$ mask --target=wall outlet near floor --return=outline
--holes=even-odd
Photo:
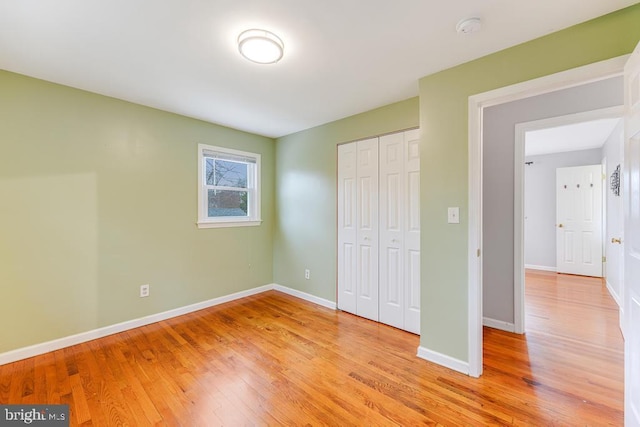
[[[310,278],[310,271],[309,269],[305,269],[305,279],[309,280]]]
[[[140,286],[140,295],[138,295],[142,298],[143,297],[148,297],[150,293],[150,286],[149,284],[145,284]]]

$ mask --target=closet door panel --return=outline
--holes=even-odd
[[[412,130],[404,133],[406,148],[405,172],[407,183],[405,188],[406,194],[406,206],[404,219],[405,223],[404,234],[404,256],[406,261],[404,265],[406,279],[404,283],[406,297],[404,301],[403,311],[405,316],[403,329],[418,334],[420,333],[420,289],[421,285],[420,278],[420,161],[419,130]]]
[[[338,267],[338,308],[356,315],[357,290],[357,206],[356,143],[351,143],[338,146],[338,181],[337,188],[338,198],[337,202],[338,212]]]
[[[378,284],[378,261],[379,255],[378,242],[378,138],[367,139],[356,143],[356,159],[357,165],[356,170],[357,194],[357,289],[356,314],[372,320],[378,320],[378,297],[379,293]]]
[[[404,189],[405,185],[404,166],[405,149],[403,133],[381,136],[379,143],[380,155],[380,271],[380,280],[379,284],[380,294],[379,308],[380,312],[380,322],[402,329],[404,325],[404,308],[405,290],[403,285],[404,279],[404,253],[403,242],[405,194]]]
[[[407,297],[404,311],[405,313],[405,323],[403,329],[418,334],[420,333],[420,255],[419,251],[415,251],[409,250],[407,253]]]

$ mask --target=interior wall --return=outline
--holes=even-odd
[[[595,149],[531,156],[525,158],[525,162],[533,162],[524,168],[524,259],[526,268],[538,268],[550,271],[556,270],[556,168],[601,164],[602,158],[602,148]]]
[[[640,4],[630,7],[602,17],[425,77],[419,80],[421,144],[421,277],[422,284],[421,305],[421,346],[432,352],[457,361],[468,362],[469,347],[468,248],[468,99],[473,95],[630,53],[640,38]],[[448,206],[460,206],[461,220],[459,225],[447,224],[447,210]]]
[[[276,206],[277,217],[274,241],[274,282],[332,301],[336,301],[337,211],[337,144],[411,128],[418,127],[418,98],[412,98],[404,101],[277,139]],[[310,279],[305,281],[304,272],[307,268],[311,270]]]
[[[607,286],[612,296],[620,306],[621,305],[623,272],[623,262],[624,256],[623,245],[611,242],[611,238],[621,238],[624,234],[623,224],[624,208],[621,195],[618,196],[614,195],[610,185],[611,175],[619,164],[622,171],[623,168],[624,136],[624,122],[621,120],[606,141],[602,149],[602,155],[606,160],[606,178],[604,183],[606,196],[605,201],[607,209],[606,222],[605,249],[605,254],[607,259],[606,266],[606,278]]]
[[[0,323],[3,327],[0,342],[2,352],[79,333],[271,283],[273,276],[274,171],[275,153],[274,140],[0,70],[0,201]],[[213,229],[197,229],[197,143],[213,144],[262,154],[262,226]],[[150,284],[150,297],[139,299],[139,285]]]

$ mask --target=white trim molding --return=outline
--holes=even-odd
[[[326,299],[322,298],[300,291],[277,284],[273,284],[273,289],[280,292],[302,299],[310,302],[333,310],[337,309],[336,303]]]
[[[515,324],[486,317],[483,317],[483,326],[489,327],[513,333],[515,332]]]
[[[525,269],[529,269],[543,271],[553,272],[557,272],[557,267],[553,266],[544,266],[528,264],[525,264],[524,267]]]
[[[419,346],[417,352],[417,357],[425,360],[445,367],[464,374],[466,375],[470,375],[469,367],[468,363],[443,354],[432,350],[430,350],[425,347]]]
[[[614,300],[620,309],[622,306],[622,302],[620,296],[616,293],[608,280],[606,280],[606,287],[609,293]]]
[[[472,138],[473,130],[482,129],[483,115],[483,109],[476,106],[475,100],[470,96],[469,105],[468,126],[469,130],[468,155],[468,187],[469,191],[468,228],[468,327],[469,375],[476,378],[481,376],[483,367],[482,360],[482,341],[483,333],[481,320],[483,316],[482,263],[482,250],[483,246],[482,225],[483,221],[482,214],[483,209],[482,182],[483,155],[481,139],[476,142],[476,138]],[[475,354],[476,349],[480,349],[479,354]]]
[[[482,186],[483,178],[482,167],[483,147],[482,132],[484,108],[594,82],[621,75],[629,54],[614,58],[590,64],[550,75],[470,96],[468,103],[468,150],[469,154],[468,171],[468,204],[469,208],[468,249],[468,343],[470,376],[481,376],[482,370],[482,325],[483,321],[482,306]],[[515,234],[523,231],[515,227]]]
[[[279,291],[324,307],[335,309],[335,303],[315,296],[276,284],[266,285],[197,303],[143,317],[57,339],[13,350],[0,354],[0,365],[2,365],[75,345],[132,329],[144,326],[229,302],[272,290]]]

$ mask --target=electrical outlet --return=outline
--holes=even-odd
[[[150,286],[149,284],[145,284],[140,286],[140,295],[138,295],[142,298],[143,297],[148,297],[150,294]]]
[[[305,279],[309,280],[310,278],[310,271],[309,269],[305,269]]]

